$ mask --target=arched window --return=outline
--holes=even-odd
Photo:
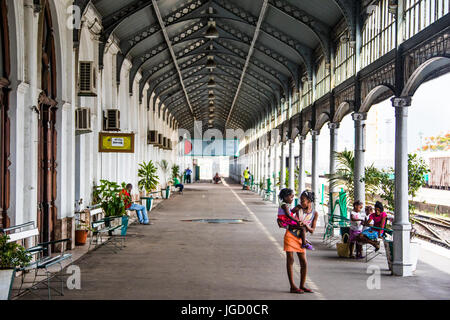
[[[382,0],[376,5],[370,5],[365,9],[369,15],[365,22],[363,29],[362,36],[361,66],[363,67],[367,66],[388,52],[395,48],[396,39],[395,16],[389,12],[389,0]]]
[[[314,99],[317,100],[328,92],[329,92],[330,86],[330,75],[329,68],[326,66],[325,59],[321,58],[318,62],[318,67],[316,71],[316,80],[315,95]]]
[[[404,0],[404,14],[405,18],[404,39],[408,39],[431,24],[445,15],[449,13],[450,4],[450,0]]]
[[[301,93],[300,109],[302,110],[308,106],[312,103],[312,85],[310,81],[309,82],[307,78],[305,75],[302,79],[302,91],[301,89],[302,95]]]
[[[339,38],[339,42],[337,46],[335,60],[335,85],[338,85],[347,79],[354,75],[355,61],[355,56],[353,48],[351,46],[350,42],[347,37],[342,36]]]

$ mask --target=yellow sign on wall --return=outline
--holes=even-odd
[[[134,148],[135,150],[134,144],[135,138],[134,140],[135,134],[133,133],[129,134],[115,133],[99,133],[99,153],[134,153]]]

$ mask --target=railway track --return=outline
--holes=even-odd
[[[425,240],[443,247],[450,249],[450,241],[447,239],[450,239],[450,221],[444,218],[440,218],[427,215],[420,214],[416,214],[412,219],[415,223],[414,227],[415,231],[415,235]]]

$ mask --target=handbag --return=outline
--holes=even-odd
[[[342,238],[344,242],[340,243],[336,243],[336,247],[338,256],[341,257],[348,258],[350,255],[350,250],[349,248],[350,242],[348,241],[349,235],[348,233],[345,233]],[[345,243],[344,239],[347,235],[347,240]]]

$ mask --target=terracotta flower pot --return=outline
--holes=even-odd
[[[75,233],[75,241],[76,245],[85,245],[87,240],[88,230],[76,230]]]

